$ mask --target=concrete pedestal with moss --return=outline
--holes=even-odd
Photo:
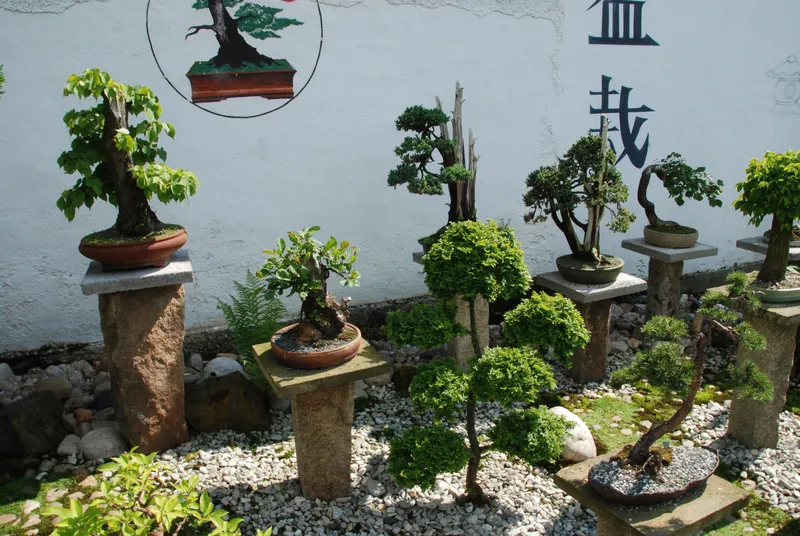
[[[641,292],[647,289],[647,282],[640,278],[622,273],[615,282],[602,285],[587,285],[575,283],[566,280],[557,271],[538,275],[535,279],[536,284],[552,291],[557,292],[574,301],[584,320],[586,328],[591,332],[591,339],[585,348],[576,350],[572,357],[571,376],[580,383],[600,381],[605,377],[608,351],[608,343],[610,327],[610,309],[613,298]]]
[[[650,257],[648,265],[646,318],[649,319],[656,315],[669,316],[676,316],[680,308],[680,282],[683,271],[684,261],[718,255],[718,248],[699,243],[690,248],[664,248],[647,244],[643,238],[622,240],[622,248]]]
[[[612,452],[600,457],[593,458],[561,470],[554,477],[555,484],[586,507],[594,511],[598,517],[597,536],[690,536],[724,519],[745,506],[749,499],[748,492],[714,475],[710,477],[705,486],[688,494],[680,499],[659,505],[640,507],[623,506],[607,501],[588,485],[587,481],[589,472],[595,465],[610,457]]]
[[[185,299],[184,283],[193,282],[193,272],[187,251],[181,250],[173,255],[171,263],[165,267],[109,272],[104,272],[98,262],[92,262],[81,284],[84,295],[98,295],[101,324],[105,346],[105,364],[111,376],[111,391],[116,418],[121,432],[132,446],[138,446],[142,452],[164,451],[189,440],[184,413],[184,361],[183,354]]]
[[[300,484],[303,495],[310,500],[332,501],[350,495],[351,434],[354,415],[354,381],[380,375],[391,371],[391,366],[365,340],[358,354],[350,361],[338,367],[316,370],[301,370],[284,367],[275,360],[269,343],[253,346],[253,354],[263,373],[278,396],[290,398],[292,403],[292,418]]]

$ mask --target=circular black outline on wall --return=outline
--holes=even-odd
[[[242,116],[243,115],[232,115],[220,113],[206,108],[194,102],[183,94],[172,82],[167,76],[159,62],[155,52],[151,37],[149,25],[149,13],[152,0],[147,0],[146,11],[146,27],[147,37],[151,53],[158,69],[164,79],[174,91],[180,95],[183,99],[199,109],[216,116],[233,119],[247,119],[265,116],[281,109],[285,107],[299,97],[310,83],[316,72],[321,56],[324,38],[324,28],[321,7],[318,0],[311,0],[316,3],[319,15],[320,29],[320,39],[318,51],[315,63],[311,73],[308,79],[298,92],[293,97],[282,104],[270,110],[258,114]]]

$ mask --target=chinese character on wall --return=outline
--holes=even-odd
[[[661,46],[653,38],[646,34],[643,35],[643,16],[644,0],[596,0],[587,10],[593,9],[602,2],[602,33],[600,37],[589,36],[589,45],[655,46]]]

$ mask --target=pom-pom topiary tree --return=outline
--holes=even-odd
[[[479,157],[475,153],[475,140],[470,129],[468,142],[469,154],[466,154],[462,122],[463,88],[457,83],[454,110],[452,116],[452,133],[448,126],[449,116],[443,112],[440,98],[436,98],[437,108],[414,106],[407,108],[396,120],[397,131],[411,132],[395,150],[395,154],[401,159],[401,163],[388,174],[388,185],[394,187],[405,184],[411,194],[442,195],[446,184],[450,198],[448,222],[475,221],[477,216],[475,204],[475,183]],[[432,236],[421,239],[420,243],[427,248],[443,233],[443,228]],[[438,170],[428,169],[432,165],[438,166]],[[438,152],[439,162],[433,156]]]
[[[758,281],[771,284],[785,280],[788,263],[789,246],[793,233],[793,222],[800,217],[800,151],[788,151],[782,154],[767,152],[762,160],[753,159],[747,168],[745,181],[737,184],[736,188],[740,195],[733,205],[738,210],[750,217],[750,223],[757,226],[761,224],[767,216],[772,215],[770,238],[767,254],[758,276]]]
[[[509,409],[516,402],[533,404],[541,390],[556,387],[552,373],[535,348],[493,348],[482,352],[477,336],[474,301],[480,295],[491,301],[525,293],[529,284],[529,275],[522,259],[522,253],[511,229],[498,227],[497,223],[459,222],[450,225],[424,258],[426,282],[432,294],[445,302],[460,294],[470,304],[470,326],[457,326],[444,309],[430,308],[427,314],[421,304],[408,312],[396,312],[389,315],[386,334],[397,342],[420,342],[432,347],[445,343],[453,334],[465,329],[471,336],[475,356],[468,367],[447,359],[422,366],[410,386],[411,399],[418,409],[434,411],[438,423],[426,428],[412,428],[392,441],[388,469],[401,486],[431,488],[438,474],[459,471],[467,466],[466,487],[468,500],[484,503],[487,499],[477,479],[481,459],[490,450],[505,452],[532,464],[553,460],[559,456],[569,424],[543,407],[512,411],[499,419],[488,433],[489,443],[481,443],[476,428],[476,405],[480,402],[497,402]],[[544,351],[553,343],[557,355],[570,356],[573,347],[585,344],[589,337],[579,313],[566,298],[535,294],[507,316],[507,330],[516,344],[538,346]],[[467,438],[444,425],[463,416],[466,422]],[[552,336],[553,325],[567,327],[561,339]]]

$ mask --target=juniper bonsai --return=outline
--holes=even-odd
[[[69,221],[73,221],[77,209],[84,206],[90,209],[98,198],[110,203],[119,209],[114,229],[121,237],[142,237],[159,232],[165,227],[147,202],[155,195],[161,202],[184,201],[196,192],[198,181],[193,173],[180,169],[172,169],[165,165],[167,153],[158,143],[163,132],[173,139],[176,131],[171,124],[160,121],[162,109],[158,99],[149,88],[120,83],[98,69],[86,69],[83,74],[69,76],[63,96],[74,95],[81,99],[92,99],[97,102],[96,106],[81,110],[68,110],[63,119],[73,139],[70,150],[63,152],[58,159],[58,165],[68,174],[78,174],[79,178],[71,189],[63,191],[56,204]],[[138,116],[143,116],[138,122],[131,119]]]
[[[328,290],[327,280],[332,273],[340,276],[342,286],[359,287],[359,272],[352,268],[357,259],[358,249],[346,241],[340,242],[332,236],[324,245],[312,237],[320,228],[316,226],[310,228],[288,233],[289,245],[283,238],[279,238],[276,250],[264,250],[270,256],[256,275],[266,280],[268,292],[282,295],[288,292],[289,296],[296,294],[302,299],[301,314],[301,322],[310,323],[318,332],[312,339],[336,339],[345,329],[349,315],[347,304],[351,298],[344,298],[340,303]]]
[[[532,210],[524,218],[527,223],[542,223],[550,217],[564,235],[574,257],[578,260],[598,265],[603,259],[600,249],[600,224],[607,210],[614,216],[608,225],[613,232],[626,232],[636,217],[621,205],[628,199],[628,187],[623,183],[621,174],[614,165],[616,157],[608,142],[608,123],[605,119],[601,137],[590,134],[579,139],[556,164],[542,167],[530,174],[526,182],[528,190],[523,197],[524,204]],[[583,221],[577,217],[576,211],[582,203],[587,208],[587,220]],[[583,239],[578,235],[583,232]]]

